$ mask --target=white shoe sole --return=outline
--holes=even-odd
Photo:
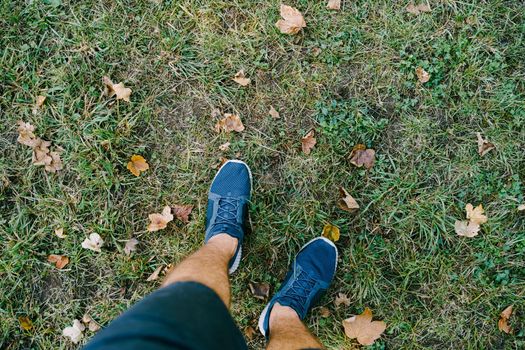
[[[262,335],[266,337],[266,333],[264,329],[264,321],[268,312],[268,307],[269,309],[270,304],[268,303],[263,310],[259,318],[258,323],[258,327]],[[320,239],[325,241],[335,248],[336,254],[336,260],[334,272],[334,277],[337,269],[338,251],[335,245],[332,241],[327,238],[323,237],[317,237],[311,240],[301,247],[300,251],[305,247],[314,241],[318,240]],[[299,254],[297,252],[296,256]]]

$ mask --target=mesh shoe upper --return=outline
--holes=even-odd
[[[291,267],[284,280],[280,289],[270,301],[261,315],[259,326],[262,333],[268,337],[269,323],[269,315],[273,306],[276,302],[283,306],[288,306],[294,309],[302,320],[312,306],[317,302],[328,288],[335,274],[337,261],[337,250],[334,244],[326,238],[320,237],[311,241],[304,246],[297,255]]]
[[[217,173],[212,183],[208,197],[205,243],[212,237],[220,233],[226,233],[239,240],[237,251],[230,265],[230,273],[238,267],[234,264],[239,264],[242,243],[248,220],[248,203],[250,199],[251,191],[251,174],[249,168],[244,162],[233,160],[225,163]]]

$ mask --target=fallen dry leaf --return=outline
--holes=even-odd
[[[49,154],[50,152],[49,147],[51,146],[51,142],[43,140],[39,138],[36,138],[33,148],[32,162],[36,165],[45,165],[43,166],[49,165],[53,162],[53,158]]]
[[[316,145],[315,132],[314,130],[310,130],[303,138],[302,136],[301,142],[302,150],[305,154],[309,155],[314,146]]]
[[[250,79],[245,77],[244,70],[242,69],[238,72],[237,72],[232,80],[236,82],[238,84],[242,86],[246,86],[249,85],[251,80]]]
[[[249,288],[251,292],[254,297],[262,300],[266,300],[269,296],[270,290],[270,286],[268,283],[264,282],[260,283],[250,282],[249,284]]]
[[[327,7],[329,9],[336,10],[340,10],[341,4],[341,0],[328,0]]]
[[[223,152],[228,150],[231,144],[229,143],[231,142],[227,142],[219,146],[219,150],[223,151]]]
[[[457,220],[455,223],[455,231],[459,236],[463,236],[471,238],[477,236],[479,232],[480,228],[480,225],[467,221],[461,221]]]
[[[350,163],[358,167],[364,166],[366,169],[370,169],[374,166],[375,162],[375,150],[371,149],[366,149],[366,146],[362,144],[358,144],[354,146],[350,155]]]
[[[467,219],[470,219],[470,222],[480,225],[485,223],[489,220],[488,219],[486,215],[484,215],[484,210],[481,204],[474,208],[472,204],[468,203],[465,208],[466,212],[466,215]]]
[[[67,237],[68,236],[64,234],[64,229],[62,228],[58,228],[54,230],[54,234],[58,237],[62,239],[63,239]]]
[[[99,234],[95,233],[89,234],[89,238],[87,238],[81,243],[82,248],[88,249],[97,252],[101,252],[101,248],[104,242]]]
[[[345,333],[350,339],[356,338],[359,344],[364,345],[371,345],[379,338],[386,328],[386,323],[382,321],[372,321],[372,311],[366,307],[363,313],[344,320],[343,321],[343,325]]]
[[[336,308],[339,308],[340,305],[350,306],[350,300],[346,294],[342,293],[338,293],[334,301],[334,304]]]
[[[329,309],[326,307],[323,306],[319,308],[319,313],[321,317],[326,318],[330,317],[331,313]]]
[[[330,224],[325,224],[323,228],[322,236],[327,238],[334,242],[338,241],[340,237],[340,231],[338,227]]]
[[[193,205],[174,205],[173,210],[176,218],[186,224],[189,223],[189,215],[191,214],[193,207]]]
[[[247,326],[244,330],[244,333],[246,337],[251,342],[256,334],[256,333],[255,329],[251,326]]]
[[[300,11],[290,6],[281,4],[280,10],[280,14],[283,19],[279,19],[275,24],[280,31],[284,34],[288,34],[293,35],[297,34],[302,28],[306,27],[306,23]]]
[[[422,67],[417,67],[416,70],[416,74],[419,82],[424,83],[428,82],[430,79],[430,74],[423,69]]]
[[[226,113],[225,113],[223,118],[218,121],[215,126],[215,131],[219,133],[219,132],[223,131],[228,133],[229,132],[233,131],[240,132],[244,131],[245,128],[239,116],[234,114]]]
[[[161,264],[160,266],[156,268],[154,272],[148,277],[146,281],[153,281],[158,279],[159,277],[160,272],[162,271],[163,267]]]
[[[171,209],[170,206],[165,206],[163,209],[162,213],[154,213],[149,215],[149,220],[151,221],[147,228],[148,231],[151,232],[157,231],[166,228],[168,223],[172,221],[174,217],[171,213]]]
[[[39,95],[36,97],[36,101],[35,103],[36,107],[40,108],[44,103],[46,99],[46,96]]]
[[[483,156],[491,150],[495,148],[495,145],[482,137],[481,133],[477,132],[476,135],[477,135],[478,149],[478,155]]]
[[[149,169],[149,165],[145,159],[140,155],[135,155],[135,154],[131,156],[131,160],[127,164],[127,169],[134,175],[139,177],[140,173],[145,171]]]
[[[51,161],[49,164],[45,164],[45,170],[49,172],[55,173],[58,171],[63,169],[63,165],[58,152],[50,152],[49,155],[51,157]]]
[[[500,313],[500,318],[498,322],[498,329],[503,332],[509,334],[513,333],[512,332],[512,328],[508,325],[508,321],[512,314],[513,309],[513,305],[511,305],[506,308]]]
[[[51,142],[43,140],[35,136],[33,132],[35,127],[30,124],[22,121],[18,121],[18,129],[19,135],[17,141],[20,143],[31,147],[33,151],[32,156],[32,161],[34,165],[45,166],[46,171],[55,173],[55,172],[64,168],[58,152],[51,152],[49,148],[51,146]]]
[[[136,251],[136,247],[139,243],[139,242],[136,238],[132,238],[125,242],[124,250],[125,254],[129,256],[132,253],[130,252]]]
[[[70,338],[71,341],[75,344],[79,343],[83,336],[83,333],[82,333],[85,329],[85,327],[79,320],[75,319],[72,326],[68,327],[65,328],[62,333],[64,336]]]
[[[82,319],[82,323],[83,322],[85,326],[86,324],[88,328],[91,332],[95,332],[101,329],[100,325],[97,322],[92,319],[92,317],[87,314],[85,314]]]
[[[32,113],[36,115],[43,105],[46,99],[46,96],[45,96],[40,95],[36,97],[35,105],[33,106]]]
[[[406,7],[406,11],[412,14],[417,15],[418,15],[423,12],[431,12],[431,10],[430,6],[424,3],[418,5],[410,4]]]
[[[519,211],[524,211],[525,209],[525,204],[520,204],[517,209]]]
[[[132,92],[131,88],[126,88],[122,82],[118,84],[114,84],[109,77],[105,76],[103,78],[103,82],[105,85],[106,89],[105,94],[109,97],[116,95],[116,99],[119,100],[121,99],[127,102],[130,102],[130,96]]]
[[[218,169],[228,161],[228,159],[224,157],[220,157],[217,163],[211,165],[209,166],[213,169]]]
[[[51,263],[54,263],[57,269],[61,269],[65,267],[69,262],[69,258],[67,256],[51,254],[51,255],[48,256],[47,261]]]
[[[355,200],[343,187],[339,187],[340,197],[338,204],[339,208],[343,210],[351,212],[352,211],[359,208],[358,204]]]
[[[272,106],[270,106],[269,115],[274,118],[280,118],[280,113]]]
[[[33,328],[33,324],[29,317],[25,316],[21,316],[19,317],[18,318],[19,323],[21,327],[21,328],[27,331],[31,330]]]
[[[17,121],[18,127],[18,131],[19,135],[17,139],[18,142],[24,145],[31,147],[35,147],[36,137],[34,134],[35,127],[29,123],[26,123],[21,120]]]

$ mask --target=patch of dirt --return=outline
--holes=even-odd
[[[47,275],[40,279],[32,282],[35,287],[35,291],[37,300],[43,305],[47,305],[61,303],[67,303],[72,299],[73,295],[72,290],[66,287],[64,282],[59,273],[52,270],[47,272]]]

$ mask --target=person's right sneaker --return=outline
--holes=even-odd
[[[289,271],[286,276],[279,291],[274,295],[261,314],[258,323],[259,329],[264,336],[269,340],[269,323],[271,311],[276,302],[283,306],[288,306],[296,311],[300,319],[304,319],[307,313],[321,297],[328,288],[336,272],[338,251],[334,243],[328,239],[323,237],[318,237],[305,244],[296,256]]]

